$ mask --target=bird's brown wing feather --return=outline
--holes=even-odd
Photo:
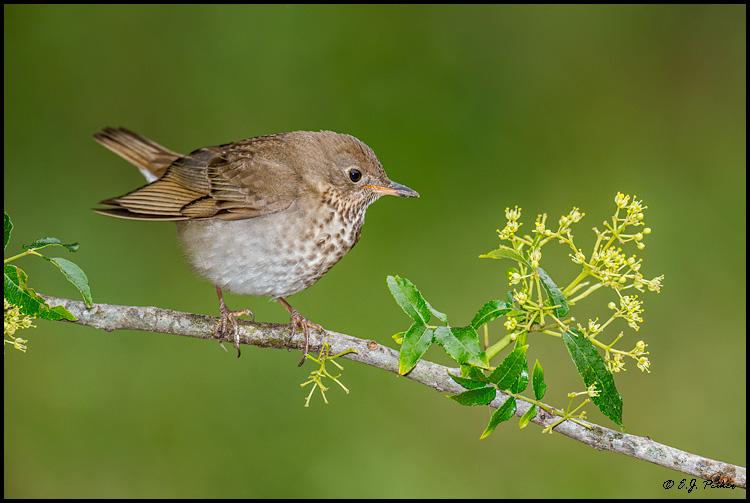
[[[280,135],[272,135],[221,146],[199,149],[187,156],[178,156],[158,180],[120,197],[109,199],[100,203],[114,208],[94,210],[115,217],[143,220],[183,220],[217,218],[228,220],[239,220],[279,212],[288,208],[294,200],[299,189],[298,176],[277,150],[282,146]],[[106,146],[134,164],[133,158],[144,159],[133,152],[123,152],[122,141],[118,150]],[[146,143],[139,141],[137,145],[141,152]]]
[[[162,177],[169,166],[183,155],[172,151],[138,134],[123,128],[111,128],[107,127],[100,132],[93,135],[94,139],[106,148],[120,156],[140,169],[146,171],[156,178]]]

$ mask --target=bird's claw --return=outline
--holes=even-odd
[[[303,366],[309,351],[309,335],[310,337],[309,329],[314,328],[324,334],[325,334],[324,328],[320,325],[310,321],[301,315],[295,308],[290,311],[290,325],[293,334],[297,327],[301,328],[304,334],[305,344],[302,359],[298,365],[299,366]]]
[[[239,342],[239,330],[236,318],[236,316],[249,315],[254,322],[254,315],[249,309],[245,309],[237,311],[233,311],[229,310],[223,301],[223,300],[220,296],[220,308],[221,320],[213,327],[213,333],[215,337],[221,339],[228,334],[229,325],[231,325],[233,340],[233,346],[238,350],[238,359],[241,354]],[[222,342],[222,347],[224,347]]]

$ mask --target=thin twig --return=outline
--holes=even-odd
[[[649,438],[623,433],[584,421],[588,428],[567,419],[555,427],[554,431],[579,441],[598,450],[607,450],[623,454],[696,477],[710,480],[717,484],[746,488],[746,468],[710,459],[655,442]],[[50,306],[62,305],[79,319],[75,323],[109,331],[122,329],[139,330],[178,335],[216,341],[212,329],[219,318],[152,307],[124,306],[97,304],[88,309],[84,302],[42,295]],[[398,373],[398,351],[374,342],[327,330],[325,337],[313,330],[310,339],[310,351],[319,352],[324,343],[330,344],[330,353],[337,354],[353,347],[358,352],[345,354],[345,358],[395,373]],[[304,338],[300,332],[292,334],[289,324],[261,323],[239,320],[240,343],[265,347],[303,350]],[[442,392],[460,393],[466,391],[448,376],[448,371],[457,376],[460,370],[421,360],[406,377]],[[532,422],[543,427],[552,424],[561,418],[539,408]],[[508,399],[508,395],[498,391],[497,397],[490,405],[497,409]],[[520,417],[532,406],[528,403],[518,399],[516,415]]]

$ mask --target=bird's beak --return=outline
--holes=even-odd
[[[399,184],[395,182],[391,182],[391,185],[386,187],[382,186],[372,185],[364,186],[370,188],[376,192],[385,195],[392,195],[401,197],[414,198],[418,198],[419,194],[415,191],[403,185]]]

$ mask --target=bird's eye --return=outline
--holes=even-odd
[[[354,168],[350,170],[349,171],[349,177],[352,182],[358,182],[361,180],[362,176],[361,172],[358,169]]]

